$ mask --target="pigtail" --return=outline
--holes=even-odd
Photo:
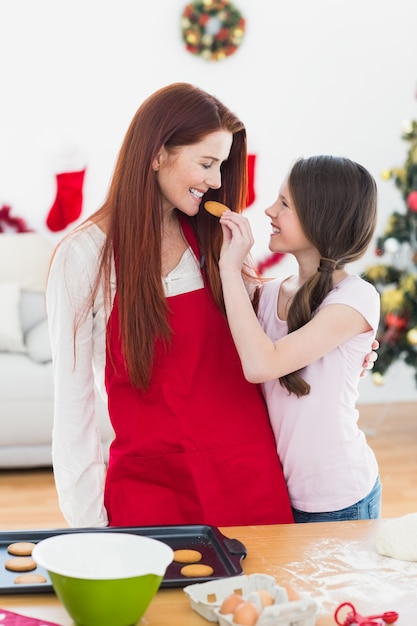
[[[307,323],[312,319],[314,313],[330,291],[333,289],[333,272],[337,269],[342,269],[344,265],[332,259],[322,258],[315,274],[307,280],[295,295],[288,312],[287,320],[288,328],[288,333],[293,332]],[[280,377],[280,384],[290,392],[300,397],[309,394],[310,390],[310,385],[301,377],[302,369]]]

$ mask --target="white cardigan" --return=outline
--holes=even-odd
[[[88,306],[97,274],[100,253],[106,237],[98,226],[92,223],[86,227],[72,231],[58,246],[51,266],[47,287],[46,298],[54,373],[54,418],[52,452],[54,473],[60,508],[70,527],[99,527],[108,525],[108,519],[104,504],[104,487],[106,472],[95,410],[95,384],[106,401],[104,377],[106,355],[105,342],[108,313],[105,309],[103,291],[99,290],[92,307]],[[203,288],[203,280],[197,259],[189,247],[184,254],[179,264],[163,281],[166,297]],[[116,287],[115,271],[113,266],[111,281],[111,297],[113,301]],[[79,320],[74,346],[74,323]]]

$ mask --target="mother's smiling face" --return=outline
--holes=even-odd
[[[221,165],[228,158],[233,140],[233,136],[231,132],[224,130],[219,130],[206,135],[203,140],[195,144],[183,146],[168,151],[163,145],[153,163],[153,167],[156,173],[162,198],[162,204],[164,212],[173,210],[175,208],[190,216],[198,213],[203,195],[210,189],[217,189],[221,187]]]

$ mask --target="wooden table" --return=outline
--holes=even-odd
[[[373,521],[345,522],[221,528],[225,536],[238,539],[246,546],[248,554],[243,564],[245,574],[258,572],[274,576],[278,584],[287,585],[317,600],[320,612],[316,626],[334,625],[333,611],[342,602],[351,601],[362,616],[396,610],[400,616],[397,626],[415,626],[417,622],[417,563],[402,562],[379,556],[374,550],[374,540],[377,527],[383,520]],[[191,609],[188,598],[182,589],[160,589],[141,622],[141,626],[210,626],[208,622]],[[72,626],[72,621],[54,594],[24,595],[0,595],[0,607],[67,626]]]

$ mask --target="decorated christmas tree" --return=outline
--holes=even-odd
[[[380,343],[377,360],[373,372],[373,380],[377,385],[382,385],[390,367],[395,361],[402,360],[415,370],[414,376],[417,385],[417,121],[412,120],[404,124],[402,130],[402,138],[407,144],[408,149],[406,158],[403,166],[384,171],[382,176],[386,180],[392,180],[400,191],[405,206],[390,215],[383,233],[376,239],[376,255],[385,261],[368,267],[363,274],[364,278],[375,285],[381,296],[381,317],[377,337]]]

